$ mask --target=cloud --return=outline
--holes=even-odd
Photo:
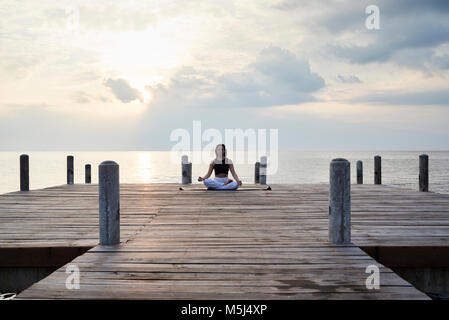
[[[395,14],[425,13],[426,12],[449,13],[449,2],[446,0],[428,0],[424,1],[420,0],[397,0],[393,1],[385,0],[382,3],[383,7],[385,5],[388,10]]]
[[[78,91],[73,94],[73,101],[80,104],[85,104],[90,102],[91,100],[89,96],[89,95],[82,91]]]
[[[3,103],[16,104],[0,106],[0,145],[14,149],[37,148],[125,148],[148,149],[155,145],[163,148],[170,145],[168,138],[171,130],[178,127],[189,128],[193,120],[201,120],[206,128],[279,128],[281,140],[294,146],[304,143],[315,148],[338,148],[343,140],[351,148],[389,147],[394,139],[402,149],[403,137],[413,133],[419,123],[426,121],[426,134],[416,131],[424,146],[436,145],[432,131],[443,132],[437,145],[447,149],[449,135],[444,121],[449,113],[448,97],[443,90],[446,86],[449,67],[448,25],[449,1],[392,0],[318,0],[314,1],[272,0],[261,5],[256,1],[228,1],[218,4],[196,0],[187,4],[179,0],[145,6],[145,2],[135,0],[114,2],[104,0],[79,4],[79,33],[67,28],[68,4],[44,1],[40,3],[5,0],[0,3],[1,11],[0,89]],[[370,3],[380,6],[381,31],[370,31],[365,28],[365,9]],[[142,101],[142,93],[133,80],[146,79],[151,96],[148,108],[141,104],[130,107],[125,102]],[[113,135],[122,119],[130,122],[126,130],[122,130],[105,146],[103,140],[107,133]],[[43,106],[20,107],[33,102],[42,102]],[[299,104],[320,99],[327,99],[321,103]],[[365,129],[372,130],[372,135],[359,134]],[[355,137],[360,144],[351,144],[349,137]],[[431,73],[415,72],[428,67]],[[384,133],[382,138],[378,137],[379,127]],[[397,137],[398,130],[402,130],[403,136]],[[163,83],[153,84],[163,78]]]
[[[127,103],[135,100],[139,100],[143,103],[143,97],[142,93],[138,90],[134,88],[132,88],[127,80],[120,78],[115,79],[109,78],[104,82],[105,86],[110,88],[117,99],[124,103]]]
[[[428,105],[449,106],[449,90],[431,90],[432,91],[409,92],[411,93],[399,92],[379,92],[375,94],[370,94],[355,98],[350,100],[350,102],[355,103],[365,103],[383,105],[410,105],[408,106],[417,105],[415,106],[424,105]]]
[[[433,64],[441,69],[449,69],[449,55],[447,54],[445,55],[438,56],[434,55],[432,57],[432,62]]]
[[[395,24],[398,20],[425,21],[432,21],[435,16],[444,18],[449,12],[449,2],[445,0],[430,0],[426,1],[418,0],[378,0],[374,3],[369,0],[364,0],[356,2],[349,0],[344,1],[337,0],[331,1],[325,0],[315,1],[322,8],[321,15],[320,24],[334,34],[341,34],[350,30],[355,31],[359,31],[366,30],[365,25],[365,20],[368,15],[365,12],[366,7],[373,4],[378,6],[380,10],[381,31],[383,25],[391,23]],[[295,3],[296,7],[300,8],[304,5],[302,0],[288,0],[290,8]],[[409,32],[419,31],[413,29]]]
[[[328,51],[336,56],[353,64],[361,64],[393,62],[400,65],[417,69],[440,68],[441,64],[439,60],[432,57],[435,49],[439,46],[449,42],[449,2],[444,0],[421,1],[417,0],[398,0],[394,1],[380,0],[375,3],[380,8],[380,30],[368,30],[365,26],[365,20],[368,16],[365,12],[365,8],[372,3],[366,0],[355,3],[347,1],[338,4],[346,10],[336,10],[336,4],[330,9],[324,10],[319,25],[335,38],[325,46]]]
[[[77,91],[71,94],[72,101],[78,104],[86,104],[99,102],[106,103],[112,103],[111,99],[108,98],[103,96],[93,95],[88,93],[84,91]]]
[[[312,72],[311,72],[309,64],[307,61],[298,59],[292,52],[274,46],[270,46],[261,52],[256,59],[255,63],[251,65],[254,70],[283,85],[289,86],[295,90],[302,92],[312,92],[324,87],[324,80],[318,75]]]
[[[411,50],[415,50],[429,48],[434,48],[439,45],[449,41],[449,23],[438,19],[433,21],[401,19],[393,23],[386,22],[381,25],[381,30],[369,32],[379,32],[375,39],[368,45],[335,45],[333,50],[336,55],[347,60],[352,63],[361,64],[376,62],[384,62],[392,60],[401,64],[403,56],[409,55]],[[429,52],[423,51],[428,56]]]
[[[73,19],[77,26],[84,31],[92,30],[111,31],[122,31],[126,30],[135,31],[142,31],[157,21],[154,13],[155,9],[146,2],[138,1],[115,1],[113,4],[105,2],[103,4],[93,3],[76,4],[68,5],[67,4],[61,5],[55,4],[42,10],[42,16],[46,19],[45,23],[49,26],[60,28],[66,27],[68,19]]]
[[[354,75],[350,75],[346,76],[338,74],[337,76],[337,80],[342,83],[350,84],[353,83],[362,83],[362,82],[358,77]]]
[[[92,6],[88,5],[80,6],[79,12],[80,20],[80,27],[100,30],[116,31],[131,30],[139,31],[144,30],[150,25],[154,24],[157,20],[154,15],[149,4],[139,1],[132,1],[132,3],[123,2],[116,4],[108,4],[101,6]]]
[[[312,94],[325,86],[324,79],[311,70],[308,62],[297,58],[292,52],[275,46],[271,46],[261,51],[253,63],[246,66],[241,72],[227,73],[219,75],[209,71],[199,71],[191,67],[184,67],[175,74],[168,85],[147,86],[147,90],[152,94],[155,103],[166,105],[176,105],[214,107],[263,107],[302,103],[315,100]]]

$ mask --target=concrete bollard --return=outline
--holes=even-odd
[[[191,184],[192,182],[192,163],[189,163],[188,161],[188,157],[187,155],[183,155],[182,158],[182,184]]]
[[[260,182],[260,162],[256,162],[255,165],[255,169],[254,178],[255,184],[259,184]]]
[[[70,155],[68,156],[67,157],[67,184],[71,185],[74,184],[74,157]]]
[[[357,184],[363,184],[363,162],[361,161],[357,161]]]
[[[99,166],[99,215],[99,229],[100,245],[116,245],[120,243],[120,200],[119,169],[119,165],[113,161],[104,161]]]
[[[330,185],[329,208],[329,242],[340,244],[345,243],[350,243],[351,239],[351,195],[350,172],[350,162],[345,159],[333,159],[330,165]]]
[[[429,156],[425,154],[423,154],[419,156],[419,191],[422,192],[428,192],[429,190]]]
[[[374,184],[378,184],[378,185],[382,184],[382,174],[381,157],[379,156],[375,156],[374,159]]]
[[[91,184],[91,166],[90,164],[86,164],[85,167],[85,183],[87,184]]]
[[[266,156],[262,156],[260,159],[259,172],[259,183],[262,185],[266,185],[267,164],[267,158]]]
[[[29,191],[29,156],[23,153],[20,157],[20,191]]]

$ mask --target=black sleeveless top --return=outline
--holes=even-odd
[[[223,163],[215,163],[213,168],[215,172],[215,175],[220,174],[228,174],[229,168],[229,164]]]

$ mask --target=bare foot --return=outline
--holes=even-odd
[[[223,184],[226,185],[233,182],[233,180],[231,179],[227,179],[229,180],[225,183]]]

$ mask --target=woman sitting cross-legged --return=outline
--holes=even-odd
[[[226,157],[226,149],[224,144],[218,144],[215,150],[216,157],[210,164],[209,169],[207,173],[204,177],[199,177],[198,180],[200,183],[202,180],[208,189],[217,190],[234,190],[242,185],[242,181],[238,177],[233,165],[232,161]],[[234,177],[235,181],[228,178],[228,173],[230,169],[233,178]],[[215,172],[215,178],[211,179],[209,178],[214,170]]]

